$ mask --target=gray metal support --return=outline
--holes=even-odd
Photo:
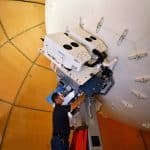
[[[103,150],[102,142],[99,128],[97,119],[96,110],[94,99],[92,98],[87,97],[85,101],[81,106],[80,108],[81,108],[80,110],[82,118],[85,119],[85,123],[87,124],[88,128],[88,136],[89,150]]]

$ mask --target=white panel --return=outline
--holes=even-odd
[[[135,82],[135,78],[141,76],[146,75],[150,75],[150,21],[150,0],[93,0],[95,1],[89,0],[47,0],[46,5],[46,27],[47,33],[54,33],[60,31],[64,31],[67,25],[68,26],[72,27],[80,25],[79,24],[80,17],[82,17],[86,26],[94,33],[96,29],[97,24],[102,16],[104,18],[104,22],[98,36],[104,40],[108,47],[108,53],[110,57],[118,56],[119,60],[115,68],[114,73],[115,85],[106,96],[102,97],[103,107],[103,114],[107,114],[108,116],[121,121],[138,127],[145,128],[149,127],[150,117],[150,82],[141,83],[139,82]],[[148,55],[141,59],[137,59],[129,60],[127,56],[138,50],[146,51]],[[131,93],[132,88],[139,91],[147,96],[147,99],[143,100],[137,100],[136,96]],[[122,42],[120,46],[117,46],[117,42],[124,29],[128,29],[129,31],[128,35]],[[128,106],[131,108],[126,108],[123,106]]]
[[[104,17],[104,26],[110,29],[114,32],[119,34],[120,35],[123,31],[125,28],[129,29],[129,33],[128,38],[132,40],[136,41],[142,37],[146,36],[150,31],[149,32],[150,22],[150,1],[148,0],[131,0],[133,1],[127,0],[94,0],[95,1],[89,0],[56,0],[47,0],[46,5],[46,21],[47,33],[52,33],[64,30],[67,25],[72,26],[76,26],[79,22],[80,16],[84,18],[86,18],[86,20],[91,26],[94,22],[95,27],[102,16]]]

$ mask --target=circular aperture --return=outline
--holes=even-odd
[[[66,44],[64,44],[63,47],[68,50],[71,50],[72,48],[70,45]]]
[[[74,42],[69,43],[74,47],[79,47],[79,44],[78,44]]]
[[[88,38],[85,38],[85,40],[89,41],[87,42],[92,42],[92,39]]]
[[[96,40],[96,37],[92,36],[89,37],[93,40]]]
[[[68,33],[63,33],[67,36],[68,36]]]

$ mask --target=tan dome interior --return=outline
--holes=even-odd
[[[0,1],[0,150],[49,150],[50,148],[50,141],[52,130],[51,118],[53,108],[47,103],[46,98],[51,91],[55,88],[57,83],[56,79],[56,75],[50,68],[50,62],[43,56],[39,52],[39,50],[42,46],[42,42],[40,38],[44,37],[45,33],[44,13],[44,0],[21,1],[17,0],[7,1]],[[118,122],[114,121],[109,118],[106,118],[104,114],[98,113],[99,124],[102,134],[102,138],[104,146],[104,150],[150,150],[150,133],[146,131],[142,131]]]

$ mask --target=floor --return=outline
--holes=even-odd
[[[44,0],[5,0],[1,0],[0,3],[0,75],[0,150],[34,150],[32,149],[41,150],[50,150],[50,141],[52,130],[52,126],[51,121],[53,108],[47,103],[46,98],[51,91],[55,88],[57,83],[56,79],[56,75],[50,68],[50,62],[40,54],[39,50],[42,46],[42,42],[40,38],[43,38],[45,34],[44,13]],[[102,134],[102,137],[105,150],[111,150],[113,149],[118,150],[122,149],[123,150],[150,150],[150,133],[132,128],[107,118],[105,118],[98,114],[99,123]]]

